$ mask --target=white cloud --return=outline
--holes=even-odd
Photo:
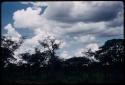
[[[39,7],[36,8],[38,9],[34,9],[30,7],[25,10],[19,10],[13,14],[15,15],[14,21],[15,19],[14,25],[15,27],[20,28],[26,28],[37,29],[49,31],[55,33],[59,34],[58,35],[67,33],[69,34],[73,34],[78,33],[79,35],[79,32],[84,33],[98,33],[95,35],[99,35],[104,32],[103,31],[107,30],[108,26],[107,27],[107,22],[95,22],[87,23],[79,21],[76,21],[78,22],[73,24],[67,23],[69,24],[59,22],[55,20],[56,21],[54,21],[49,18],[60,15],[59,18],[61,19],[63,13],[65,13],[63,16],[67,18],[65,19],[72,18],[67,16],[73,14],[77,13],[82,12],[82,16],[80,16],[80,18],[83,17],[86,12],[84,12],[84,10],[89,9],[89,12],[95,7],[95,10],[98,6],[101,7],[112,7],[113,5],[118,6],[116,5],[120,6],[115,2],[111,2],[107,4],[106,4],[107,2],[75,2],[67,2],[63,1],[65,2],[54,2],[56,3],[50,2],[38,2],[39,3],[42,5],[42,3],[47,3],[45,4],[49,6],[48,7],[43,15],[40,15],[40,13],[42,9]],[[27,3],[37,4],[37,2],[33,2],[29,2]],[[75,16],[77,20],[79,18],[76,16],[80,14],[76,14]],[[90,4],[89,8],[84,8],[89,6],[88,5],[88,4]],[[92,13],[88,13],[89,14],[95,13],[93,11]],[[59,4],[63,4],[62,8],[61,5]],[[99,13],[99,11],[101,10],[97,9]],[[80,8],[81,9],[83,10],[81,12]],[[75,10],[75,9],[79,9],[79,10]],[[87,17],[87,16],[88,15],[84,16]],[[65,9],[64,11],[62,10]]]
[[[94,52],[98,50],[99,48],[98,44],[96,43],[92,43],[88,44],[83,48],[76,49],[78,50],[75,52],[75,56],[82,56],[80,57],[85,56],[84,52],[87,52],[90,48],[92,52]]]
[[[14,22],[14,26],[17,28],[35,28],[41,26],[41,23],[42,19],[40,15],[41,9],[39,8],[33,10],[31,7],[29,7],[25,10],[26,9],[18,10],[15,12],[14,12],[13,16]]]
[[[89,56],[91,57],[85,55],[87,54],[84,53],[88,52],[88,51],[90,48],[92,52],[94,52],[98,50],[99,48],[98,44],[96,43],[90,43],[92,44],[87,44],[89,45],[85,46],[85,48],[81,48],[77,49],[77,50],[74,55],[77,57],[84,57],[90,59],[90,60],[98,62],[98,60],[96,60],[94,56]]]
[[[88,49],[90,49],[94,52],[98,50],[99,48],[98,44],[96,43],[93,43],[89,44],[85,47]]]
[[[6,25],[4,29],[7,30],[7,34],[4,35],[8,37],[10,38],[14,41],[20,41],[18,40],[22,37],[21,36],[10,23],[9,25],[8,23],[7,27]]]
[[[68,51],[64,51],[60,54],[60,58],[68,59],[72,57],[72,55],[71,57],[68,53]]]
[[[75,54],[76,57],[83,57],[85,55],[82,53],[87,51],[87,49],[83,48],[81,48],[77,50]]]
[[[83,1],[76,2],[78,1],[72,2],[68,2],[62,1],[64,2],[20,2],[23,4],[31,4],[32,6],[25,9],[17,10],[18,11],[14,12],[13,17],[14,22],[13,24],[15,28],[20,29],[18,28],[22,29],[23,28],[33,30],[33,34],[36,35],[31,38],[26,39],[22,45],[19,49],[15,51],[16,55],[20,53],[22,53],[31,50],[31,53],[33,53],[34,49],[34,47],[38,46],[38,40],[42,40],[44,37],[49,36],[53,36],[60,40],[62,40],[61,48],[64,50],[68,50],[67,51],[63,51],[61,54],[62,57],[66,58],[70,58],[72,56],[70,55],[69,57],[70,50],[74,50],[74,54],[76,50],[71,49],[74,47],[73,45],[77,46],[81,48],[83,48],[79,44],[79,43],[86,44],[86,45],[82,50],[78,51],[78,55],[81,55],[80,52],[81,51],[91,48],[92,50],[93,51],[98,50],[98,44],[96,44],[98,39],[98,37],[111,36],[122,34],[122,30],[123,28],[119,26],[117,27],[109,27],[109,24],[106,24],[110,22],[110,26],[113,19],[114,21],[118,21],[114,19],[117,15],[117,11],[121,10],[120,9],[119,7],[120,5],[115,2],[89,2],[81,2]],[[42,14],[41,15],[42,10],[42,6],[48,6],[44,13]],[[10,28],[14,28],[10,25],[7,29]],[[121,19],[121,16],[118,16],[118,19]],[[17,32],[14,34],[19,36]],[[119,20],[119,23],[123,22],[121,21]],[[10,34],[13,34],[11,30]],[[71,37],[68,38],[66,37],[69,36]],[[102,10],[105,9],[107,10]],[[114,13],[115,15],[112,14]],[[74,35],[72,36],[69,35]]]
[[[77,50],[74,55],[78,57],[82,57],[86,55],[84,53],[88,51],[90,48],[92,52],[94,52],[98,50],[99,48],[98,44],[96,43],[89,43],[91,44],[87,44],[84,48],[81,48],[77,49]]]
[[[35,49],[34,48],[38,47],[42,50],[46,50],[44,49],[43,48],[39,46],[39,41],[41,41],[45,39],[49,36],[54,37],[54,36],[49,33],[47,34],[44,32],[42,32],[38,34],[31,38],[25,39],[25,40],[19,48],[14,52],[17,57],[19,57],[19,53],[20,54],[28,52],[31,54],[34,54],[35,53]]]
[[[28,29],[26,28],[33,30],[35,34],[41,32],[41,31],[50,32],[57,34],[61,33],[59,34],[63,33],[62,32],[61,28],[58,26],[56,25],[59,23],[49,20],[47,20],[45,16],[40,14],[40,12],[43,10],[40,8],[34,9],[30,7],[29,7],[25,10],[26,9],[18,10],[15,12],[14,11],[13,17],[14,21],[14,25],[16,28],[20,28],[20,29],[24,28]]]
[[[81,36],[75,37],[73,38],[79,42],[81,42],[85,44],[87,43],[96,42],[96,40],[94,36],[88,34],[88,35]]]

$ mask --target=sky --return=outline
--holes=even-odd
[[[38,41],[42,40],[48,36],[51,36],[51,38],[55,38],[57,43],[61,41],[61,45],[60,48],[57,52],[57,56],[58,55],[62,58],[68,59],[74,56],[80,56],[84,55],[80,52],[88,51],[86,50],[91,49],[93,52],[99,49],[99,47],[103,45],[107,40],[112,39],[116,39],[120,38],[123,39],[123,23],[124,17],[123,15],[124,11],[123,6],[123,2],[119,1],[58,1],[50,2],[52,1],[41,2],[35,1],[37,2],[3,2],[2,5],[2,25],[1,29],[2,31],[2,35],[8,36],[9,37],[14,41],[18,42],[21,37],[25,36],[27,37],[22,44],[14,53],[16,57],[19,57],[19,54],[23,53],[28,52],[32,54],[34,53],[34,49],[35,47],[39,47],[39,45]]]

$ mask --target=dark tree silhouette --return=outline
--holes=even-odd
[[[23,59],[28,62],[26,63],[31,66],[36,68],[37,70],[37,68],[45,66],[45,62],[47,58],[46,51],[42,52],[40,52],[40,50],[36,48],[35,49],[35,54],[31,54],[27,53],[21,54],[22,58]]]
[[[60,81],[61,82],[67,83],[70,81],[71,83],[76,82],[82,83],[83,82],[109,82],[121,82],[123,79],[123,70],[120,68],[124,67],[122,65],[124,62],[124,53],[123,49],[124,49],[123,43],[123,39],[114,39],[106,41],[104,45],[97,51],[96,52],[92,52],[90,48],[87,52],[82,53],[84,54],[84,56],[78,57],[73,57],[69,59],[67,59],[63,61],[57,56],[56,51],[59,49],[61,42],[57,43],[56,40],[49,37],[48,37],[42,41],[39,41],[41,47],[42,46],[43,47],[43,51],[40,50],[42,49],[35,48],[35,53],[33,54],[27,53],[21,54],[23,60],[27,61],[27,63],[23,63],[14,64],[10,63],[10,60],[16,60],[13,56],[15,50],[20,46],[23,41],[24,40],[20,40],[19,42],[12,41],[12,40],[5,37],[3,37],[1,38],[2,44],[1,46],[2,50],[2,54],[1,58],[2,68],[5,70],[2,70],[2,77],[4,82],[8,82],[8,81],[12,82],[11,80],[15,81],[14,82],[22,80],[28,80],[28,83],[33,81],[38,82],[40,81],[40,83],[56,82]],[[97,60],[101,61],[99,62],[93,61],[90,59],[94,56]],[[5,68],[3,67],[7,66],[7,68]]]
[[[56,55],[56,50],[58,50],[61,43],[62,42],[57,43],[56,40],[57,39],[51,39],[50,35],[49,37],[48,37],[42,41],[39,41],[40,45],[41,45],[46,49],[48,49],[44,52],[47,54],[48,60],[49,58],[48,65],[49,65],[51,70],[55,69],[55,68],[59,67],[59,66],[61,62],[61,60],[57,57],[60,57]]]
[[[65,61],[64,60],[63,67],[63,68],[67,70],[68,69],[72,71],[74,70],[81,71],[84,69],[86,69],[91,61],[91,60],[85,57],[75,57],[68,59]]]
[[[95,57],[100,60],[100,62],[104,65],[108,65],[119,64],[123,64],[124,60],[124,50],[123,39],[114,39],[110,40],[106,41],[106,42],[101,48],[100,46],[100,50],[97,51]]]
[[[95,55],[94,51],[93,53],[91,49],[90,48],[87,52],[83,52],[81,53],[85,54],[86,57],[91,57]]]
[[[1,63],[2,67],[6,67],[8,64],[12,64],[9,62],[12,60],[16,60],[13,56],[14,53],[13,52],[22,44],[23,40],[24,39],[20,39],[20,41],[18,42],[13,41],[7,37],[3,36],[2,35],[1,42],[1,55],[2,53],[1,59]]]
[[[61,65],[61,59],[57,58],[60,57],[56,55],[56,50],[60,49],[59,48],[60,43],[61,45],[60,41],[58,44],[56,41],[56,39],[52,39],[49,37],[45,38],[44,40],[40,41],[39,40],[40,45],[44,48],[44,51],[42,52],[39,50],[41,49],[35,48],[35,54],[32,54],[32,55],[28,53],[21,54],[23,60],[27,61],[27,64],[25,64],[31,67],[35,70],[37,71],[38,69],[42,68],[46,69],[43,67],[48,67],[52,70],[59,68]]]

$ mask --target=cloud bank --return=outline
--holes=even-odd
[[[62,47],[61,49],[61,53],[57,54],[64,58],[70,58],[71,56],[75,56],[76,54],[80,54],[81,50],[79,49],[92,49],[92,51],[97,51],[101,40],[105,41],[108,37],[115,37],[123,35],[123,3],[119,1],[88,1],[90,2],[84,1],[74,1],[70,2],[70,1],[53,2],[49,1],[51,2],[22,2],[19,4],[26,5],[30,5],[28,4],[32,5],[28,7],[27,8],[18,10],[13,13],[13,18],[14,22],[11,24],[13,25],[9,24],[4,28],[8,31],[7,35],[10,35],[14,37],[14,38],[18,38],[22,36],[15,30],[18,29],[28,29],[33,31],[34,36],[31,38],[26,39],[20,48],[15,51],[16,56],[17,55],[24,52],[31,51],[32,54],[34,49],[34,48],[38,46],[38,41],[48,36],[52,36],[59,40],[63,41]]]

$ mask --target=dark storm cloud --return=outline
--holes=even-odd
[[[102,33],[99,35],[97,36],[100,37],[114,37],[123,35],[123,34],[116,32],[118,33],[110,33],[106,32],[108,33]]]
[[[58,8],[59,12],[56,12],[47,18],[54,20],[62,22],[70,23],[81,22],[87,22],[85,23],[90,22],[95,22],[106,21],[110,21],[116,18],[119,12],[123,10],[123,7],[121,2],[117,2],[112,4],[108,4],[108,2],[103,3],[105,4],[100,3],[102,4],[98,3],[97,6],[92,4],[89,6],[89,2],[88,5],[89,8],[85,7],[87,8],[83,8],[83,10],[74,11],[74,13],[72,12],[73,13],[69,13],[71,12],[73,8],[71,10],[71,7],[67,7],[67,9],[65,9],[65,12],[63,8],[61,9],[62,8]],[[81,14],[77,14],[78,11],[81,11]],[[88,11],[83,11],[86,10]],[[74,14],[73,16],[71,15]]]
[[[113,20],[108,22],[107,25],[107,26],[112,27],[116,27],[123,26],[124,22],[124,15],[122,14],[121,13],[118,17]]]

